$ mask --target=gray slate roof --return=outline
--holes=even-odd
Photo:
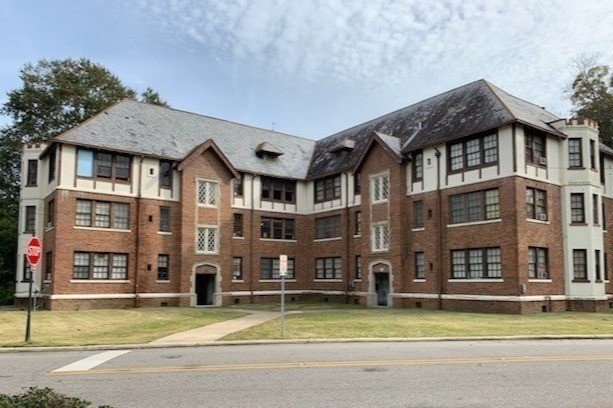
[[[318,141],[308,174],[308,178],[318,178],[352,169],[366,147],[371,133],[377,131],[398,139],[402,152],[405,153],[497,127],[507,123],[518,121],[559,136],[564,136],[547,123],[560,119],[538,106],[508,94],[484,80],[478,80],[348,129]],[[356,141],[355,148],[339,160],[335,160],[329,148],[345,138],[351,138]]]
[[[181,161],[192,150],[211,138],[237,170],[261,174],[276,175],[286,178],[305,179],[315,145],[315,141],[214,118],[130,100],[123,100],[97,116],[58,136],[56,140],[83,145],[167,158]],[[273,145],[284,154],[273,160],[265,160],[257,157],[255,153],[258,145],[264,142]]]

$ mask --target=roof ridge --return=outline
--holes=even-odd
[[[486,80],[483,80],[485,84],[488,89],[494,96],[499,102],[502,106],[511,116],[514,120],[518,120],[518,118],[511,109],[502,99],[498,94],[494,88],[499,89],[500,89]]]
[[[286,136],[315,142],[318,140],[311,139],[306,137],[294,135],[290,134],[262,128],[261,127],[245,124],[230,120],[211,116],[189,111],[165,106],[158,105],[146,102],[136,100],[129,98],[127,98],[119,102],[127,100],[141,104],[150,106],[156,108],[160,108],[205,118],[222,121],[228,123],[259,130],[277,134],[279,135]]]
[[[364,122],[339,131],[331,135],[325,137],[321,139],[317,140],[317,142],[325,140],[359,127],[361,127],[367,124],[409,108],[428,101],[437,97],[440,97],[444,95],[458,90],[462,88],[467,87],[481,81],[488,82],[483,79],[479,79],[469,83],[458,86],[449,90],[443,92],[418,101],[388,113],[379,116]],[[399,136],[389,135],[393,137],[400,138]]]
[[[512,94],[493,84],[486,80],[485,81],[486,83],[490,88],[496,96],[496,97],[500,99],[500,98],[497,94],[497,92],[501,92],[509,96],[536,107],[546,111],[551,114],[557,117],[559,116],[557,115],[556,115],[551,112],[544,107],[538,104],[536,104],[525,99]],[[508,108],[514,117],[516,117],[512,112],[512,110],[502,101],[503,105]]]

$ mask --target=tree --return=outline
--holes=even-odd
[[[47,60],[43,59],[34,64],[26,64],[20,71],[21,87],[8,92],[8,98],[0,109],[0,113],[9,116],[13,123],[0,130],[0,210],[0,225],[10,228],[5,230],[0,238],[0,287],[3,283],[2,279],[12,267],[8,276],[12,276],[14,272],[18,208],[21,147],[24,142],[44,142],[80,123],[124,98],[131,98],[163,106],[169,106],[152,87],[140,93],[124,85],[120,79],[103,66],[86,59]]]
[[[613,76],[611,73],[611,68],[607,65],[601,65],[597,63],[597,57],[593,56],[579,56],[574,60],[574,64],[577,71],[576,76],[572,84],[572,89],[570,94],[570,98],[574,105],[574,113],[578,116],[591,118],[597,121],[599,125],[600,140],[609,146],[613,147]]]

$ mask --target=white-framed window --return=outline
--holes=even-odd
[[[218,200],[218,183],[213,181],[203,180],[197,180],[197,201],[199,205],[210,206],[217,206]]]
[[[384,202],[388,201],[389,193],[389,174],[382,174],[371,177],[371,200],[373,203]]]
[[[196,252],[201,253],[218,253],[218,231],[217,227],[197,227],[196,240]]]
[[[387,222],[382,223],[378,223],[373,225],[371,229],[371,250],[374,252],[381,251],[385,251],[389,249],[389,244],[390,240],[389,233],[389,226]]]

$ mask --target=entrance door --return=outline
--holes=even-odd
[[[196,284],[195,286],[197,298],[197,305],[213,305],[213,301],[215,286],[215,274],[196,274]]]
[[[375,289],[377,296],[377,306],[388,306],[389,281],[389,274],[385,273],[375,273]]]

